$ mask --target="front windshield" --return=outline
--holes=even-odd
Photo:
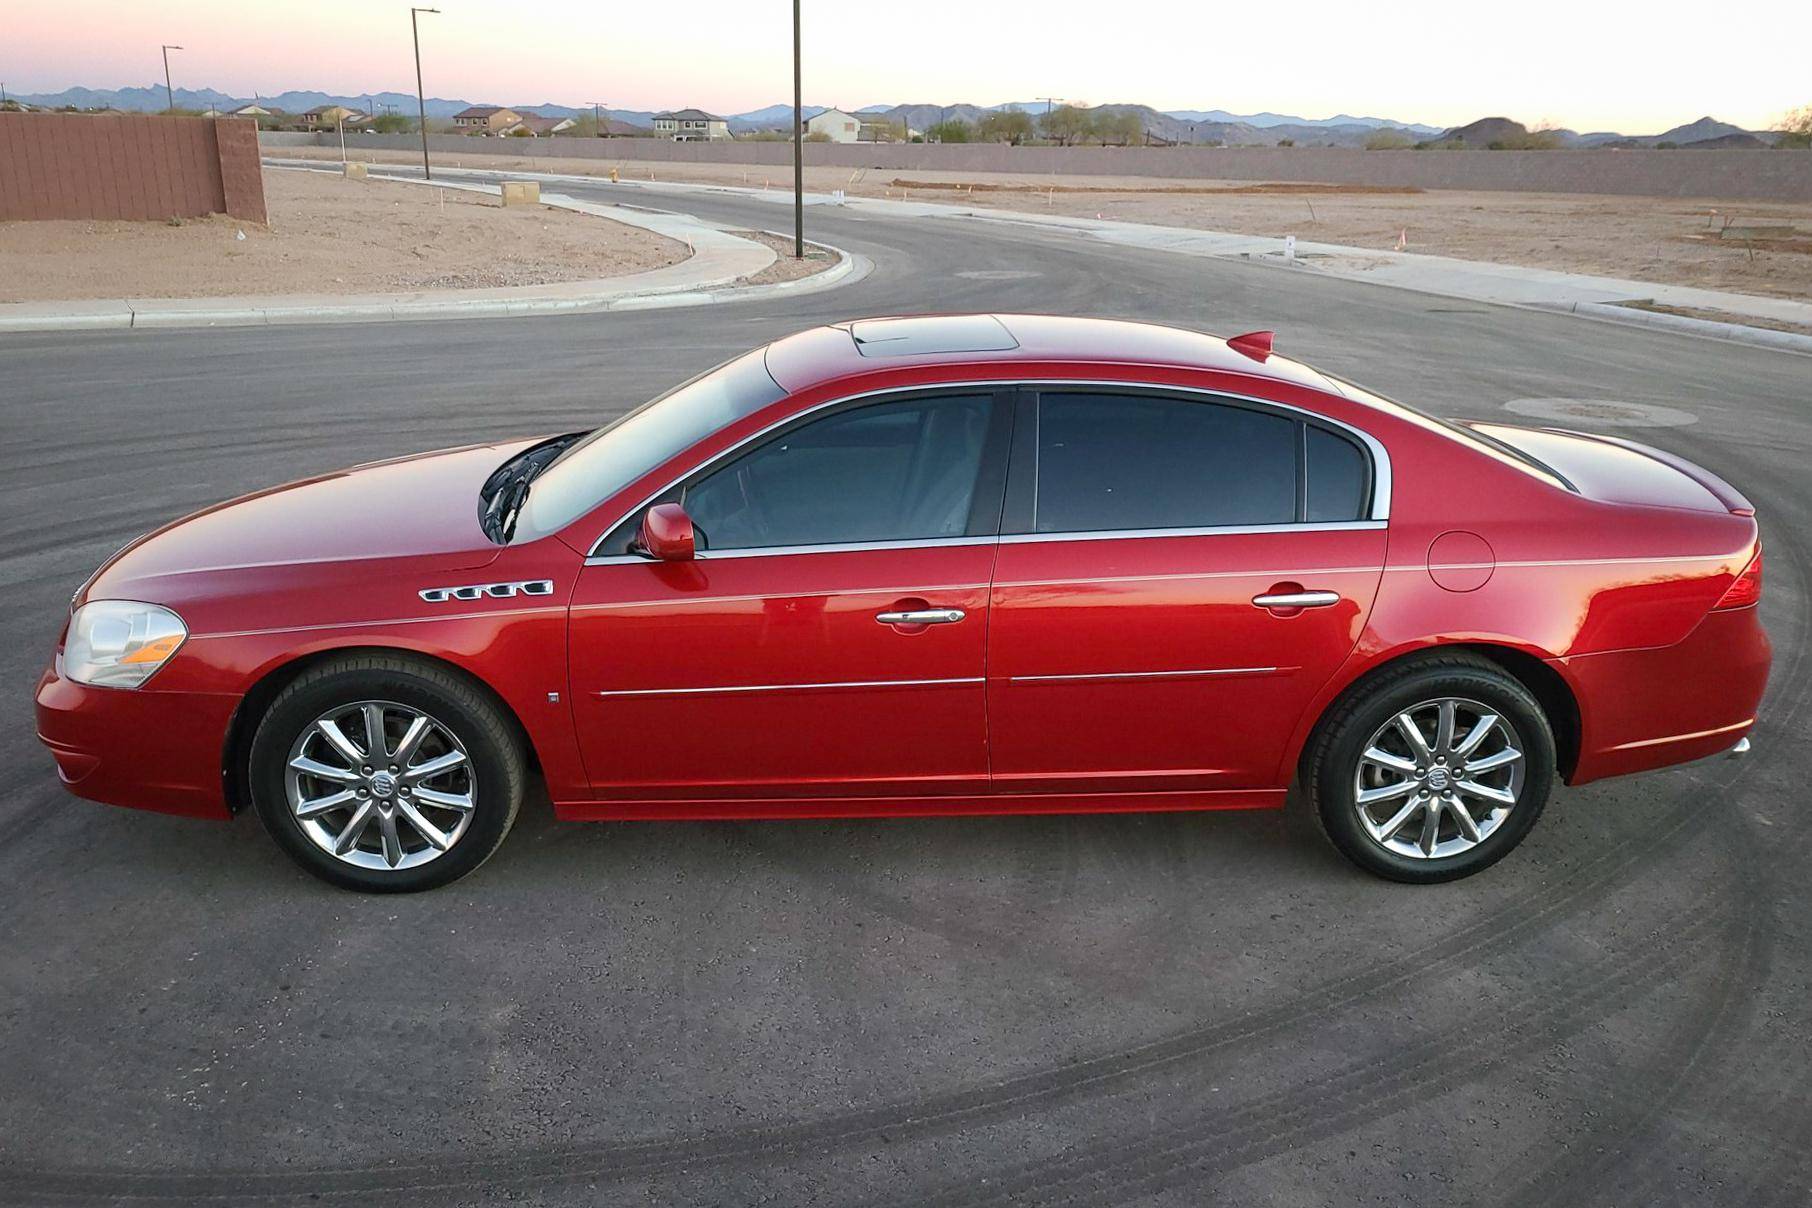
[[[645,474],[713,432],[780,399],[785,394],[766,371],[763,350],[758,349],[721,364],[632,411],[572,446],[535,478],[514,530],[515,541],[533,540],[557,532]]]

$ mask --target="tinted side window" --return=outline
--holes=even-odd
[[[1273,414],[1213,403],[1136,395],[1050,393],[1040,396],[1033,528],[1037,533],[1291,523],[1298,517],[1297,421]]]
[[[1351,521],[1365,518],[1368,490],[1368,462],[1365,453],[1349,439],[1309,424],[1306,428],[1306,503],[1304,519],[1313,522]]]
[[[837,413],[792,430],[731,461],[685,489],[681,500],[701,534],[703,548],[714,550],[952,537],[966,533],[989,426],[990,400],[984,396],[963,396],[873,405]]]

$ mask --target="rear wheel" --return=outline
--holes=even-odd
[[[257,730],[250,756],[254,805],[273,838],[304,868],[335,885],[364,891],[403,892],[439,887],[471,872],[493,853],[511,827],[523,796],[526,774],[520,743],[502,711],[474,686],[444,668],[397,658],[366,656],[335,660],[305,672],[275,698]]]
[[[1467,656],[1432,656],[1389,671],[1342,703],[1322,728],[1307,763],[1309,792],[1324,829],[1337,848],[1361,867],[1390,879],[1423,883],[1450,880],[1476,873],[1509,853],[1533,827],[1551,791],[1555,762],[1553,735],[1541,707],[1522,684],[1488,661]]]

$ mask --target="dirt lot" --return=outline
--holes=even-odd
[[[501,207],[496,197],[383,181],[358,181],[321,173],[266,170],[265,185],[271,223],[267,228],[224,217],[185,220],[180,224],[106,221],[0,222],[0,302],[132,297],[157,298],[308,293],[343,294],[530,285],[615,276],[675,264],[690,253],[680,242],[598,217],[543,207]]]
[[[1033,211],[1276,236],[1378,249],[1393,249],[1401,236],[1413,252],[1791,298],[1812,298],[1812,205],[1583,195],[1453,191],[1379,192],[1359,188],[1124,177],[949,174],[813,167],[807,170],[807,189]],[[606,174],[615,165],[626,179],[661,179],[790,189],[791,172],[785,167],[521,158],[475,155],[458,160],[463,166]],[[1724,224],[1792,224],[1796,236],[1751,245],[1713,237]],[[285,149],[284,156],[309,154],[312,148]]]

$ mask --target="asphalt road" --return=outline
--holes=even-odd
[[[793,300],[557,319],[0,337],[0,596],[9,625],[0,671],[0,1198],[15,1201],[677,1203],[1804,1204],[1812,1187],[1812,884],[1807,636],[1812,500],[1812,359],[1573,319],[1455,303],[1260,266],[1185,259],[971,220],[887,221],[813,208],[812,234],[872,257],[877,271],[855,286]],[[1700,460],[1750,493],[1763,517],[1775,673],[1752,755],[1561,792],[1522,849],[1480,878],[1419,889],[1369,879],[1326,848],[1302,813],[877,822],[556,826],[535,802],[495,860],[450,890],[403,899],[345,895],[294,870],[250,817],[214,825],[92,805],[65,796],[33,734],[29,698],[72,589],[119,543],[182,512],[277,481],[422,448],[591,425],[722,357],[811,323],[871,313],[982,308],[1091,313],[1230,330],[1275,326],[1284,352],[1448,415],[1501,418],[1518,397],[1587,398],[1683,408],[1697,423],[1628,433]],[[782,206],[693,194],[679,208],[769,227],[788,223]]]

